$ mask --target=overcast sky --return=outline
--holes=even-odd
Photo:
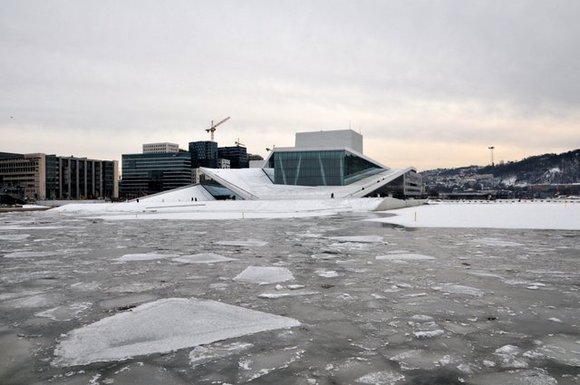
[[[495,146],[495,160],[517,160],[530,155],[580,149],[580,0],[472,1],[372,1],[264,0],[260,1],[38,0],[0,0],[0,152],[40,152],[120,160],[123,153],[139,153],[143,143],[169,141],[186,148],[189,141],[210,140],[205,130],[212,121],[232,117],[215,131],[219,145],[233,145],[238,138],[251,152],[266,156],[266,147],[294,145],[294,132],[352,128],[364,135],[364,153],[390,167],[416,166],[419,170],[490,163],[489,146]]]

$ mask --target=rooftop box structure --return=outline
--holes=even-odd
[[[296,133],[295,138],[295,148],[346,148],[362,154],[363,152],[363,138],[361,134],[349,129],[350,130],[341,130],[319,131],[306,132]]]

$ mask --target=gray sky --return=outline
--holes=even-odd
[[[231,116],[215,133],[219,145],[233,145],[238,138],[251,152],[266,155],[265,147],[294,145],[294,132],[352,127],[364,135],[365,154],[391,167],[415,166],[422,169],[490,163],[488,146],[495,145],[495,160],[517,160],[529,155],[580,149],[580,0],[474,1],[360,1],[236,1],[0,0],[0,151],[53,153],[104,159],[121,159],[121,154],[140,152],[142,143],[162,141],[176,142],[184,149],[190,141],[209,140],[208,122]]]

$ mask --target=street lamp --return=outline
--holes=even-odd
[[[491,157],[491,166],[494,166],[494,162],[493,151],[495,147],[493,146],[488,147],[489,151],[490,149]]]

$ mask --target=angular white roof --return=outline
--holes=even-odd
[[[385,185],[400,176],[414,169],[410,167],[403,169],[388,169],[346,186],[299,186],[274,184],[263,169],[220,169],[200,168],[203,173],[246,200],[270,200],[323,199],[330,198],[332,193],[337,198],[360,198]]]

